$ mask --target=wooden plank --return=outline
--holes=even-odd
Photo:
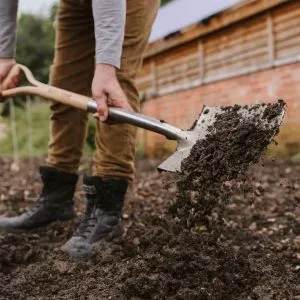
[[[274,36],[276,44],[277,43],[281,41],[287,40],[288,39],[293,38],[299,35],[300,33],[300,28],[292,28],[290,29],[282,32],[276,33]]]
[[[151,64],[152,85],[152,89],[155,91],[157,91],[157,79],[156,66],[154,61],[152,61]]]
[[[148,57],[156,55],[165,51],[201,37],[242,20],[255,16],[257,14],[275,7],[281,4],[288,2],[292,0],[263,0],[255,1],[249,0],[242,5],[236,6],[221,13],[211,18],[210,23],[208,24],[200,24],[196,26],[194,25],[187,28],[182,32],[182,34],[171,39],[166,40],[162,39],[154,42],[149,45],[144,57]]]
[[[205,78],[205,83],[211,83],[217,81],[224,80],[230,78],[247,74],[264,70],[270,67],[270,64],[268,63],[264,64],[263,64],[255,66],[248,66],[244,68],[237,70],[232,70],[227,72],[219,73],[215,74],[211,76],[207,76],[206,80]]]
[[[271,13],[269,12],[267,16],[266,24],[267,30],[268,43],[269,61],[273,64],[275,57],[275,45],[273,29],[273,23]]]
[[[165,52],[160,55],[156,57],[155,56],[156,65],[163,63],[169,62],[170,61],[174,61],[183,57],[190,55],[194,53],[197,53],[198,47],[198,43],[197,41],[193,41],[195,42],[188,43],[175,48]]]
[[[205,44],[205,54],[208,54],[220,51],[220,49],[229,49],[235,46],[255,40],[263,38],[267,39],[266,38],[267,35],[265,25],[263,29],[263,30],[251,33],[251,34],[244,32],[244,35],[239,38],[240,39],[235,39],[228,36],[228,41],[226,42],[219,40],[213,48],[210,43],[206,41],[205,40],[204,46]]]
[[[185,71],[186,67],[186,66],[184,63],[173,68],[163,67],[157,68],[157,78],[158,78],[170,75],[170,74],[172,75],[175,73],[180,73]],[[188,65],[188,70],[187,72],[194,69],[199,70],[198,68],[197,61],[196,64],[191,65],[193,66]]]
[[[278,22],[279,23],[283,22],[291,18],[297,17],[299,16],[300,6],[300,2],[297,0],[293,0],[295,1],[290,1],[283,6],[280,6],[280,7],[273,10],[272,12],[274,24],[275,26]]]
[[[207,76],[211,75],[211,74],[227,72],[230,70],[235,70],[237,73],[240,69],[244,69],[248,67],[255,66],[268,63],[268,54],[266,53],[260,53],[262,54],[256,56],[255,59],[255,64],[251,59],[245,60],[243,59],[238,61],[230,62],[225,65],[220,64],[219,66],[215,66],[214,68],[206,68],[205,73],[206,71]]]
[[[158,80],[170,78],[175,78],[179,76],[185,76],[185,77],[190,75],[191,74],[198,73],[199,75],[199,69],[195,67],[196,68],[187,68],[185,67],[181,69],[182,70],[177,72],[173,70],[167,71],[169,70],[162,70],[161,73],[158,74],[157,79]],[[183,74],[185,75],[182,75]]]
[[[293,47],[297,48],[300,54],[300,36],[298,33],[296,36],[291,39],[284,40],[277,43],[276,44],[276,50],[283,50],[284,48],[288,48]]]
[[[287,57],[298,56],[300,52],[300,47],[296,47],[293,45],[289,46],[282,49],[276,49],[276,58],[279,59],[285,58]]]
[[[175,76],[178,74],[186,74],[182,76],[187,76],[191,73],[194,72],[198,72],[199,74],[199,70],[198,67],[189,67],[185,65],[184,65],[179,68],[175,69],[171,69],[167,68],[165,69],[161,69],[157,74],[157,79],[171,77]]]
[[[265,25],[265,16],[257,18],[255,18],[250,22],[246,22],[234,28],[225,28],[205,38],[205,43],[208,48],[207,49],[212,48],[210,47],[216,48],[220,43],[225,44],[229,43],[229,44],[233,41],[241,41],[245,39],[245,35],[246,36],[256,35],[259,32],[265,31],[266,30]]]
[[[213,60],[209,62],[208,63],[208,58],[206,58],[206,62],[205,64],[206,68],[210,68],[226,64],[230,64],[240,60],[243,60],[252,57],[254,57],[263,53],[268,53],[268,47],[266,43],[261,44],[263,45],[259,45],[259,47],[254,47],[257,45],[253,45],[251,50],[249,51],[241,51],[239,50],[232,54],[230,57],[222,59],[221,57],[217,60]]]
[[[199,57],[194,54],[192,55],[187,56],[176,60],[167,62],[163,64],[156,64],[157,68],[157,69],[169,67],[167,68],[175,68],[183,64],[188,63],[195,63],[195,60],[196,62],[198,58]]]
[[[166,75],[161,77],[157,77],[157,82],[160,87],[163,83],[174,82],[184,80],[184,81],[189,79],[187,78],[194,77],[195,75],[195,74],[199,76],[198,70],[195,69],[188,72],[181,72],[166,74]]]
[[[189,80],[187,81],[181,80],[177,80],[175,81],[169,81],[168,83],[164,83],[159,85],[159,91],[160,91],[167,88],[178,85],[189,84]]]
[[[287,30],[291,28],[295,28],[299,27],[300,23],[300,16],[299,14],[299,18],[292,19],[286,20],[286,21],[282,23],[278,23],[278,24],[274,26],[274,33],[276,33],[281,32]]]
[[[290,64],[296,63],[300,62],[300,55],[298,55],[294,56],[285,58],[277,59],[275,62],[275,66],[280,66]]]
[[[204,46],[202,40],[200,40],[198,44],[198,49],[199,65],[199,72],[200,82],[203,82],[205,75],[205,66],[204,68],[205,63],[204,50]]]
[[[171,85],[163,88],[159,90],[158,95],[164,95],[166,94],[175,92],[181,90],[189,89],[194,87],[199,86],[199,80],[194,80],[196,81],[192,81],[183,83],[179,83],[175,85]]]
[[[196,52],[189,55],[183,56],[175,60],[170,59],[170,60],[164,63],[156,64],[158,69],[159,68],[162,66],[167,67],[177,66],[179,64],[185,63],[187,61],[195,59],[196,61],[198,58],[198,52]]]
[[[167,75],[160,77],[158,75],[157,80],[157,82],[159,86],[160,86],[165,83],[181,81],[185,81],[188,80],[189,77],[193,77],[196,74],[200,74],[197,72],[199,71],[194,69],[194,70],[188,72],[182,73],[171,73]]]
[[[212,54],[208,54],[206,53],[205,59],[205,63],[208,64],[220,61],[221,60],[229,60],[242,52],[243,53],[249,53],[254,50],[258,48],[267,46],[267,40],[265,35],[262,39],[249,41],[246,43],[242,43],[232,48],[226,49],[227,50],[223,52],[221,48],[218,52]]]

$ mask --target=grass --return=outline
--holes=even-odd
[[[49,117],[50,113],[49,109],[49,105],[45,103],[37,103],[32,106],[31,112],[32,120],[32,136],[33,156],[43,156],[47,154],[47,148],[49,137]],[[27,110],[22,109],[17,107],[15,110],[16,116],[16,124],[17,140],[18,152],[20,157],[26,157],[30,156],[29,149],[29,126],[28,119]],[[5,127],[5,134],[4,132],[5,138],[0,139],[0,156],[12,156],[13,152],[12,132],[11,127],[11,122],[9,117],[2,117],[0,121]]]
[[[49,103],[41,102],[34,103],[31,108],[32,126],[32,143],[33,153],[30,153],[29,140],[29,127],[27,110],[17,107],[15,109],[16,119],[17,144],[19,157],[26,157],[33,156],[37,157],[46,156],[47,154],[49,139],[50,112]],[[10,117],[0,117],[0,157],[9,157],[13,156],[13,147],[11,125]],[[90,156],[94,148],[93,135],[94,137],[94,121],[89,119],[89,127],[87,141],[85,149],[85,156]],[[0,112],[1,110],[1,104],[0,106]]]

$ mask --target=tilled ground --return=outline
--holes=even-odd
[[[124,217],[126,231],[123,237],[109,244],[104,242],[88,262],[78,262],[70,259],[58,248],[69,238],[79,219],[64,223],[56,223],[46,228],[25,234],[8,234],[0,233],[0,299],[177,299],[300,299],[300,163],[270,161],[256,165],[251,171],[249,177],[250,191],[237,189],[224,206],[216,206],[207,217],[210,221],[207,226],[185,226],[182,219],[172,217],[168,210],[175,200],[175,188],[171,185],[168,189],[164,188],[163,176],[155,171],[156,161],[147,160],[138,162],[137,177],[128,196]],[[22,161],[20,172],[10,171],[11,160],[0,160],[0,214],[17,215],[34,202],[41,186],[38,174],[39,161]],[[84,206],[80,183],[76,195],[77,199],[76,206],[78,214],[82,213]]]

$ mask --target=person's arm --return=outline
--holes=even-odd
[[[96,56],[96,64],[108,64],[120,69],[120,63],[123,43],[124,39],[125,24],[126,18],[126,0],[93,0],[92,3],[93,8],[94,24],[95,28],[96,50],[95,48]]]
[[[95,30],[96,50],[95,48],[96,64],[92,87],[92,94],[97,103],[97,110],[101,121],[105,121],[108,116],[108,106],[113,106],[131,110],[128,100],[119,83],[116,74],[116,68],[120,68],[121,62],[122,48],[123,44],[126,18],[126,0],[92,0]]]
[[[2,88],[13,88],[19,84],[19,76],[15,76],[8,84],[6,87],[2,87],[2,82],[16,62],[14,58],[15,53],[16,35],[17,18],[18,0],[0,0],[0,99],[1,95]]]
[[[14,57],[15,50],[16,36],[17,11],[18,7],[18,0],[0,0],[0,58],[10,58]]]

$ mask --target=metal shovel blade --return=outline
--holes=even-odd
[[[192,148],[197,141],[205,139],[207,135],[210,131],[209,130],[215,123],[217,116],[226,113],[230,107],[214,107],[204,106],[198,120],[195,123],[191,129],[182,131],[182,138],[177,140],[178,143],[176,152],[159,165],[158,170],[173,172],[181,172],[181,162],[189,156]],[[259,120],[255,125],[261,129],[267,128],[274,131],[273,137],[277,132],[277,128],[281,123],[283,119],[285,111],[285,104],[282,102],[278,102],[279,110],[277,114],[270,119],[265,117],[267,111],[270,107],[269,105],[261,104],[250,105],[242,107],[241,106],[238,112],[240,117],[240,121],[252,119]]]

